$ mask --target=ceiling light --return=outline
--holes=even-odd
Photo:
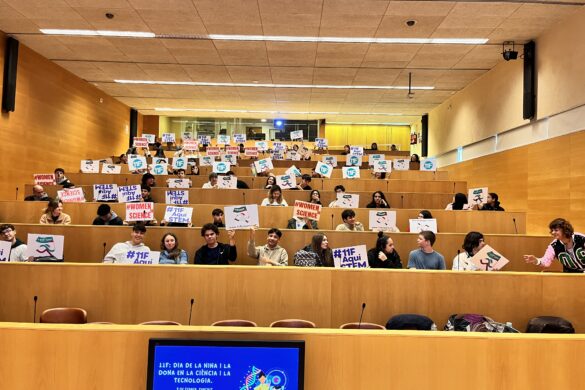
[[[454,44],[481,45],[487,43],[489,39],[483,38],[376,38],[354,37],[317,37],[295,36],[276,36],[254,35],[232,35],[210,34],[208,38],[214,40],[241,41],[264,41],[287,42],[306,42],[329,43],[368,43],[391,44]]]
[[[149,32],[119,31],[101,30],[86,30],[64,29],[39,29],[43,34],[50,35],[82,36],[95,36],[118,37],[123,37],[146,38],[154,38],[157,36],[153,33]]]
[[[335,122],[327,121],[327,124],[343,124],[364,125],[376,125],[397,126],[410,126],[410,123],[402,122],[385,122],[381,123],[369,122]]]
[[[185,108],[154,108],[154,111],[181,112],[211,112],[234,113],[248,113],[283,114],[292,114],[290,115],[298,114],[321,115],[367,115],[390,116],[405,116],[401,113],[388,113],[366,112],[336,112],[314,111],[278,111],[256,110],[221,109]],[[411,114],[406,116],[412,116]]]
[[[327,89],[370,89],[393,90],[410,90],[408,86],[391,86],[369,85],[320,85],[298,84],[266,84],[244,83],[229,83],[207,82],[177,81],[135,80],[114,80],[114,82],[124,84],[136,84],[159,85],[172,85],[195,86],[209,86],[232,87],[250,87],[273,88],[304,88]],[[436,87],[430,86],[414,86],[410,89],[417,90],[432,90]]]

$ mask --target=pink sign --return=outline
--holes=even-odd
[[[208,147],[207,150],[207,155],[210,156],[220,156],[220,148],[218,147]]]
[[[33,175],[34,179],[34,183],[37,185],[55,185],[55,175],[51,173],[52,174],[35,174]]]

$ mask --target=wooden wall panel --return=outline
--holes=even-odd
[[[3,113],[0,117],[0,131],[4,139],[0,146],[0,164],[3,168],[0,172],[0,199],[13,199],[16,186],[22,188],[25,183],[31,183],[33,173],[51,172],[59,165],[67,170],[78,170],[80,160],[86,158],[97,158],[125,152],[127,147],[129,126],[129,108],[121,103],[21,44],[20,47],[17,79],[16,110],[11,113]],[[0,33],[0,63],[4,63],[4,56],[6,35]]]

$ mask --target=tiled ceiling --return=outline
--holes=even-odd
[[[429,1],[346,0],[0,0],[0,29],[56,63],[144,114],[217,117],[281,117],[295,119],[326,118],[330,121],[366,122],[412,122],[501,62],[502,42],[512,40],[520,44],[537,37],[556,23],[579,10],[585,1]],[[456,45],[227,41],[206,39],[207,34],[265,35],[380,38],[488,38],[487,45]],[[410,72],[414,86],[433,86],[435,90],[417,91],[411,99],[404,90],[291,88],[226,86],[186,86],[117,84],[115,79],[264,84],[407,86]],[[143,31],[168,36],[152,39],[50,36],[41,34],[39,28]],[[153,111],[160,107],[198,110],[182,112]],[[192,39],[179,39],[167,35],[198,36]],[[243,113],[220,112],[216,110],[247,110]],[[406,20],[416,20],[413,28],[406,25]],[[115,14],[113,19],[106,18],[105,13]]]

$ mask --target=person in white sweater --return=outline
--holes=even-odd
[[[137,224],[132,227],[131,240],[126,242],[116,243],[110,250],[103,259],[103,263],[123,263],[127,256],[127,253],[132,250],[140,252],[150,252],[150,248],[143,243],[145,232],[146,234],[146,227],[141,224]]]

